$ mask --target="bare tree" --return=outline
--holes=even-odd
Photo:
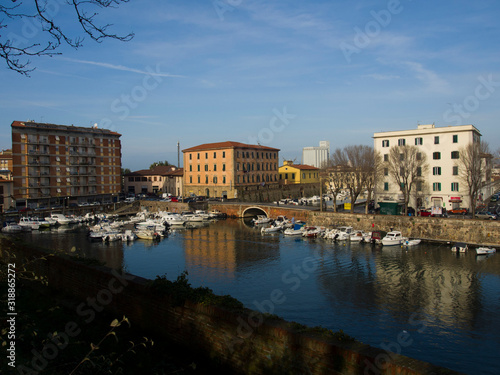
[[[8,68],[14,71],[27,76],[35,69],[30,67],[30,56],[51,56],[61,54],[55,51],[64,43],[76,49],[83,45],[83,37],[71,37],[62,26],[66,22],[68,11],[74,16],[74,22],[79,24],[84,34],[99,43],[108,38],[124,41],[130,41],[133,37],[133,33],[121,36],[108,32],[110,24],[98,25],[95,19],[98,14],[95,9],[113,8],[130,0],[27,0],[23,1],[13,0],[5,0],[0,6],[0,30],[4,30],[0,36],[0,57],[5,60]],[[12,30],[20,23],[24,28],[28,23],[31,28],[37,30],[37,41],[32,41],[28,35],[21,35],[14,32],[6,32],[10,26]],[[7,19],[8,23],[3,22]]]
[[[334,212],[337,212],[337,195],[341,193],[347,187],[346,182],[346,163],[336,164],[341,157],[342,159],[342,150],[336,149],[333,155],[327,162],[325,166],[325,170],[324,174],[326,175],[325,179],[327,182],[328,188],[328,192],[332,195],[333,203],[333,208]]]
[[[363,171],[364,177],[364,183],[366,188],[368,192],[366,201],[365,206],[365,214],[368,214],[369,210],[369,205],[372,199],[372,194],[375,187],[379,179],[383,172],[383,160],[382,155],[374,150],[370,146],[370,150],[367,149],[365,152],[365,159]]]
[[[398,185],[403,195],[404,205],[404,212],[406,216],[408,213],[408,206],[412,191],[418,183],[423,183],[423,176],[425,176],[429,168],[425,154],[420,152],[416,146],[406,145],[402,146],[393,146],[390,150],[387,165],[389,170],[389,174]]]
[[[485,183],[491,173],[491,163],[490,163],[492,156],[489,151],[489,145],[485,142],[472,142],[459,150],[459,158],[456,164],[458,168],[460,178],[467,186],[470,205],[469,210],[474,218],[478,198],[481,188]]]

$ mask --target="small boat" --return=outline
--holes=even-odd
[[[59,214],[53,213],[50,217],[56,221],[58,225],[68,225],[74,222],[73,221],[73,220],[69,218],[62,214]]]
[[[496,252],[496,250],[495,248],[485,247],[480,247],[476,249],[477,256],[478,255],[492,254]]]
[[[125,230],[124,233],[121,234],[122,241],[126,242],[133,241],[137,239],[137,235],[131,230]]]
[[[382,244],[382,239],[386,236],[387,232],[386,231],[376,230],[371,232],[371,236],[369,240],[370,243],[373,244]]]
[[[355,230],[350,236],[350,241],[353,242],[369,242],[369,241],[371,237],[371,232],[365,232],[362,230]]]
[[[314,226],[310,227],[306,227],[303,229],[305,229],[302,235],[303,237],[307,237],[312,238],[320,236],[325,232],[325,228],[323,227]]]
[[[454,246],[451,247],[451,251],[455,252],[464,253],[468,250],[468,246],[466,243],[460,242],[458,242],[452,245]]]
[[[257,215],[257,218],[252,219],[253,224],[256,225],[264,224],[269,223],[272,219],[268,217],[265,215]]]
[[[304,226],[301,224],[294,224],[294,227],[292,228],[288,228],[284,230],[283,234],[289,236],[302,236],[305,230]]]
[[[421,239],[412,239],[404,238],[402,244],[404,246],[413,246],[417,245],[421,243]]]
[[[382,245],[386,246],[401,245],[403,240],[403,239],[402,235],[400,231],[391,231],[386,234],[386,235],[382,240]]]
[[[30,218],[26,217],[21,217],[18,224],[21,226],[23,230],[27,231],[34,230],[38,230],[39,228],[39,224],[35,221]]]
[[[2,230],[3,233],[18,233],[22,231],[24,229],[20,225],[14,222],[6,222],[3,227]]]
[[[152,228],[146,228],[140,229],[135,231],[136,236],[140,239],[155,240],[160,240],[161,238],[160,234],[155,231],[154,228],[150,227]]]
[[[279,225],[274,224],[268,227],[262,227],[261,229],[261,233],[273,233],[280,232],[282,229],[283,228]]]
[[[350,237],[353,232],[353,227],[347,226],[342,226],[328,232],[325,236],[327,238],[332,239],[336,241],[344,241],[350,239]]]

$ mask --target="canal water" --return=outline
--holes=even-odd
[[[164,275],[172,281],[185,270],[193,287],[206,286],[218,294],[228,294],[243,302],[248,308],[278,315],[288,320],[311,326],[321,326],[336,331],[341,330],[364,343],[469,374],[498,374],[500,370],[498,363],[500,351],[500,254],[476,256],[474,250],[458,255],[451,252],[450,245],[421,244],[407,250],[400,247],[373,247],[367,244],[335,243],[328,240],[295,238],[276,234],[261,235],[260,231],[239,219],[229,219],[190,229],[171,230],[169,237],[157,242],[139,240],[128,244],[118,242],[107,244],[89,242],[84,228],[54,230],[22,234],[28,240],[49,248],[73,252],[83,257],[96,258],[114,268],[121,268],[132,274],[153,279],[158,275]]]

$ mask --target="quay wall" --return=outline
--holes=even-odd
[[[92,266],[64,256],[51,256],[41,250],[30,246],[13,243],[0,235],[0,255],[4,261],[20,263],[34,272],[38,278],[47,282],[49,287],[69,294],[83,302],[75,309],[78,314],[90,321],[104,309],[121,317],[126,316],[133,326],[142,328],[145,335],[152,332],[163,336],[191,351],[210,358],[236,374],[306,374],[320,375],[343,374],[347,375],[376,374],[458,374],[453,371],[365,345],[341,335],[335,338],[321,329],[312,329],[285,321],[265,313],[270,312],[282,296],[273,292],[269,299],[261,302],[263,307],[261,312],[247,310],[231,311],[222,307],[185,301],[181,303],[171,296],[157,293],[148,286],[149,281],[143,278],[98,266]],[[391,347],[406,344],[409,337],[398,337]]]
[[[457,216],[448,218],[392,215],[382,215],[327,211],[323,212],[306,209],[295,208],[284,206],[275,206],[235,204],[215,204],[209,203],[209,210],[216,209],[226,214],[230,217],[242,217],[245,211],[250,207],[260,207],[270,217],[274,218],[281,214],[289,218],[293,217],[306,221],[308,225],[314,225],[330,227],[348,226],[365,231],[371,231],[375,229],[388,231],[392,229],[401,231],[404,236],[423,239],[428,241],[451,242],[463,242],[476,246],[484,245],[500,247],[500,221],[495,220],[465,219]]]

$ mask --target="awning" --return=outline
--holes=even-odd
[[[450,199],[449,202],[454,203],[460,203],[463,201],[460,199]]]

